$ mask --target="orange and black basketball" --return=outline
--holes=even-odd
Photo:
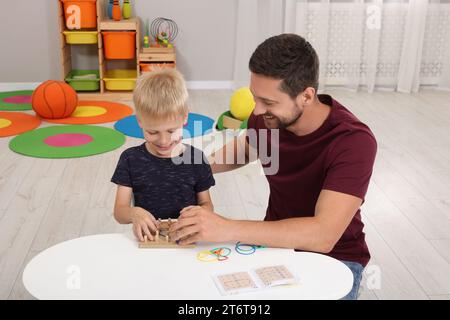
[[[76,91],[69,85],[64,82],[50,80],[43,83],[33,92],[32,99],[32,107],[36,114],[45,119],[61,119],[69,117],[76,109],[78,102],[78,97]]]

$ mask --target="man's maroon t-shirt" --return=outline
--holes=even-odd
[[[314,217],[316,204],[321,190],[326,189],[355,196],[364,200],[369,184],[377,149],[377,144],[374,136],[368,127],[357,119],[354,115],[329,95],[319,95],[319,100],[331,107],[331,112],[320,128],[309,134],[302,136],[298,136],[287,130],[279,130],[279,140],[278,147],[272,146],[274,152],[279,152],[279,171],[272,175],[266,175],[270,188],[270,196],[265,220],[270,221],[299,217]],[[370,255],[365,239],[360,210],[358,210],[348,227],[329,255],[339,260],[354,261],[366,266],[370,259]],[[267,129],[262,116],[251,115],[247,128],[256,130]],[[261,142],[258,133],[256,146],[249,133],[246,140],[257,149]],[[267,150],[271,150],[271,135],[269,130],[267,137]],[[263,167],[269,167],[274,164],[268,163]]]

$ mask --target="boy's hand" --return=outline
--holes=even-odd
[[[138,240],[142,242],[144,241],[144,236],[147,236],[148,240],[153,241],[154,237],[152,233],[156,233],[158,223],[152,214],[147,211],[143,209],[135,206],[132,210],[132,214],[133,232]]]

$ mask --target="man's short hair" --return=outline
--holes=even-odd
[[[308,87],[313,87],[317,93],[319,82],[319,60],[316,52],[309,42],[299,35],[293,34],[281,34],[270,38],[266,40],[257,47],[250,60],[249,67],[251,72],[273,78],[282,80],[281,86],[280,90],[287,93],[290,97],[294,99]]]

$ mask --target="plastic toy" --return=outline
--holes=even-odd
[[[149,38],[150,37],[146,36],[144,38],[144,48],[148,48],[150,47],[150,43]]]
[[[124,19],[130,19],[132,14],[132,10],[131,5],[129,0],[124,0],[123,6],[122,9],[122,14]]]
[[[144,44],[144,48],[148,48],[150,47],[149,32],[149,21],[147,18],[145,28]]]
[[[248,119],[253,111],[255,107],[255,103],[253,99],[253,95],[248,87],[243,87],[235,91],[230,101],[230,110],[222,114],[219,118],[217,126],[217,130],[232,129],[236,130],[241,129],[246,129],[247,127]]]
[[[121,8],[120,7],[119,0],[114,0],[113,8],[112,10],[113,20],[118,21],[122,20]]]
[[[114,0],[109,0],[108,6],[107,9],[107,14],[109,18],[109,19],[113,19],[113,8]]]

